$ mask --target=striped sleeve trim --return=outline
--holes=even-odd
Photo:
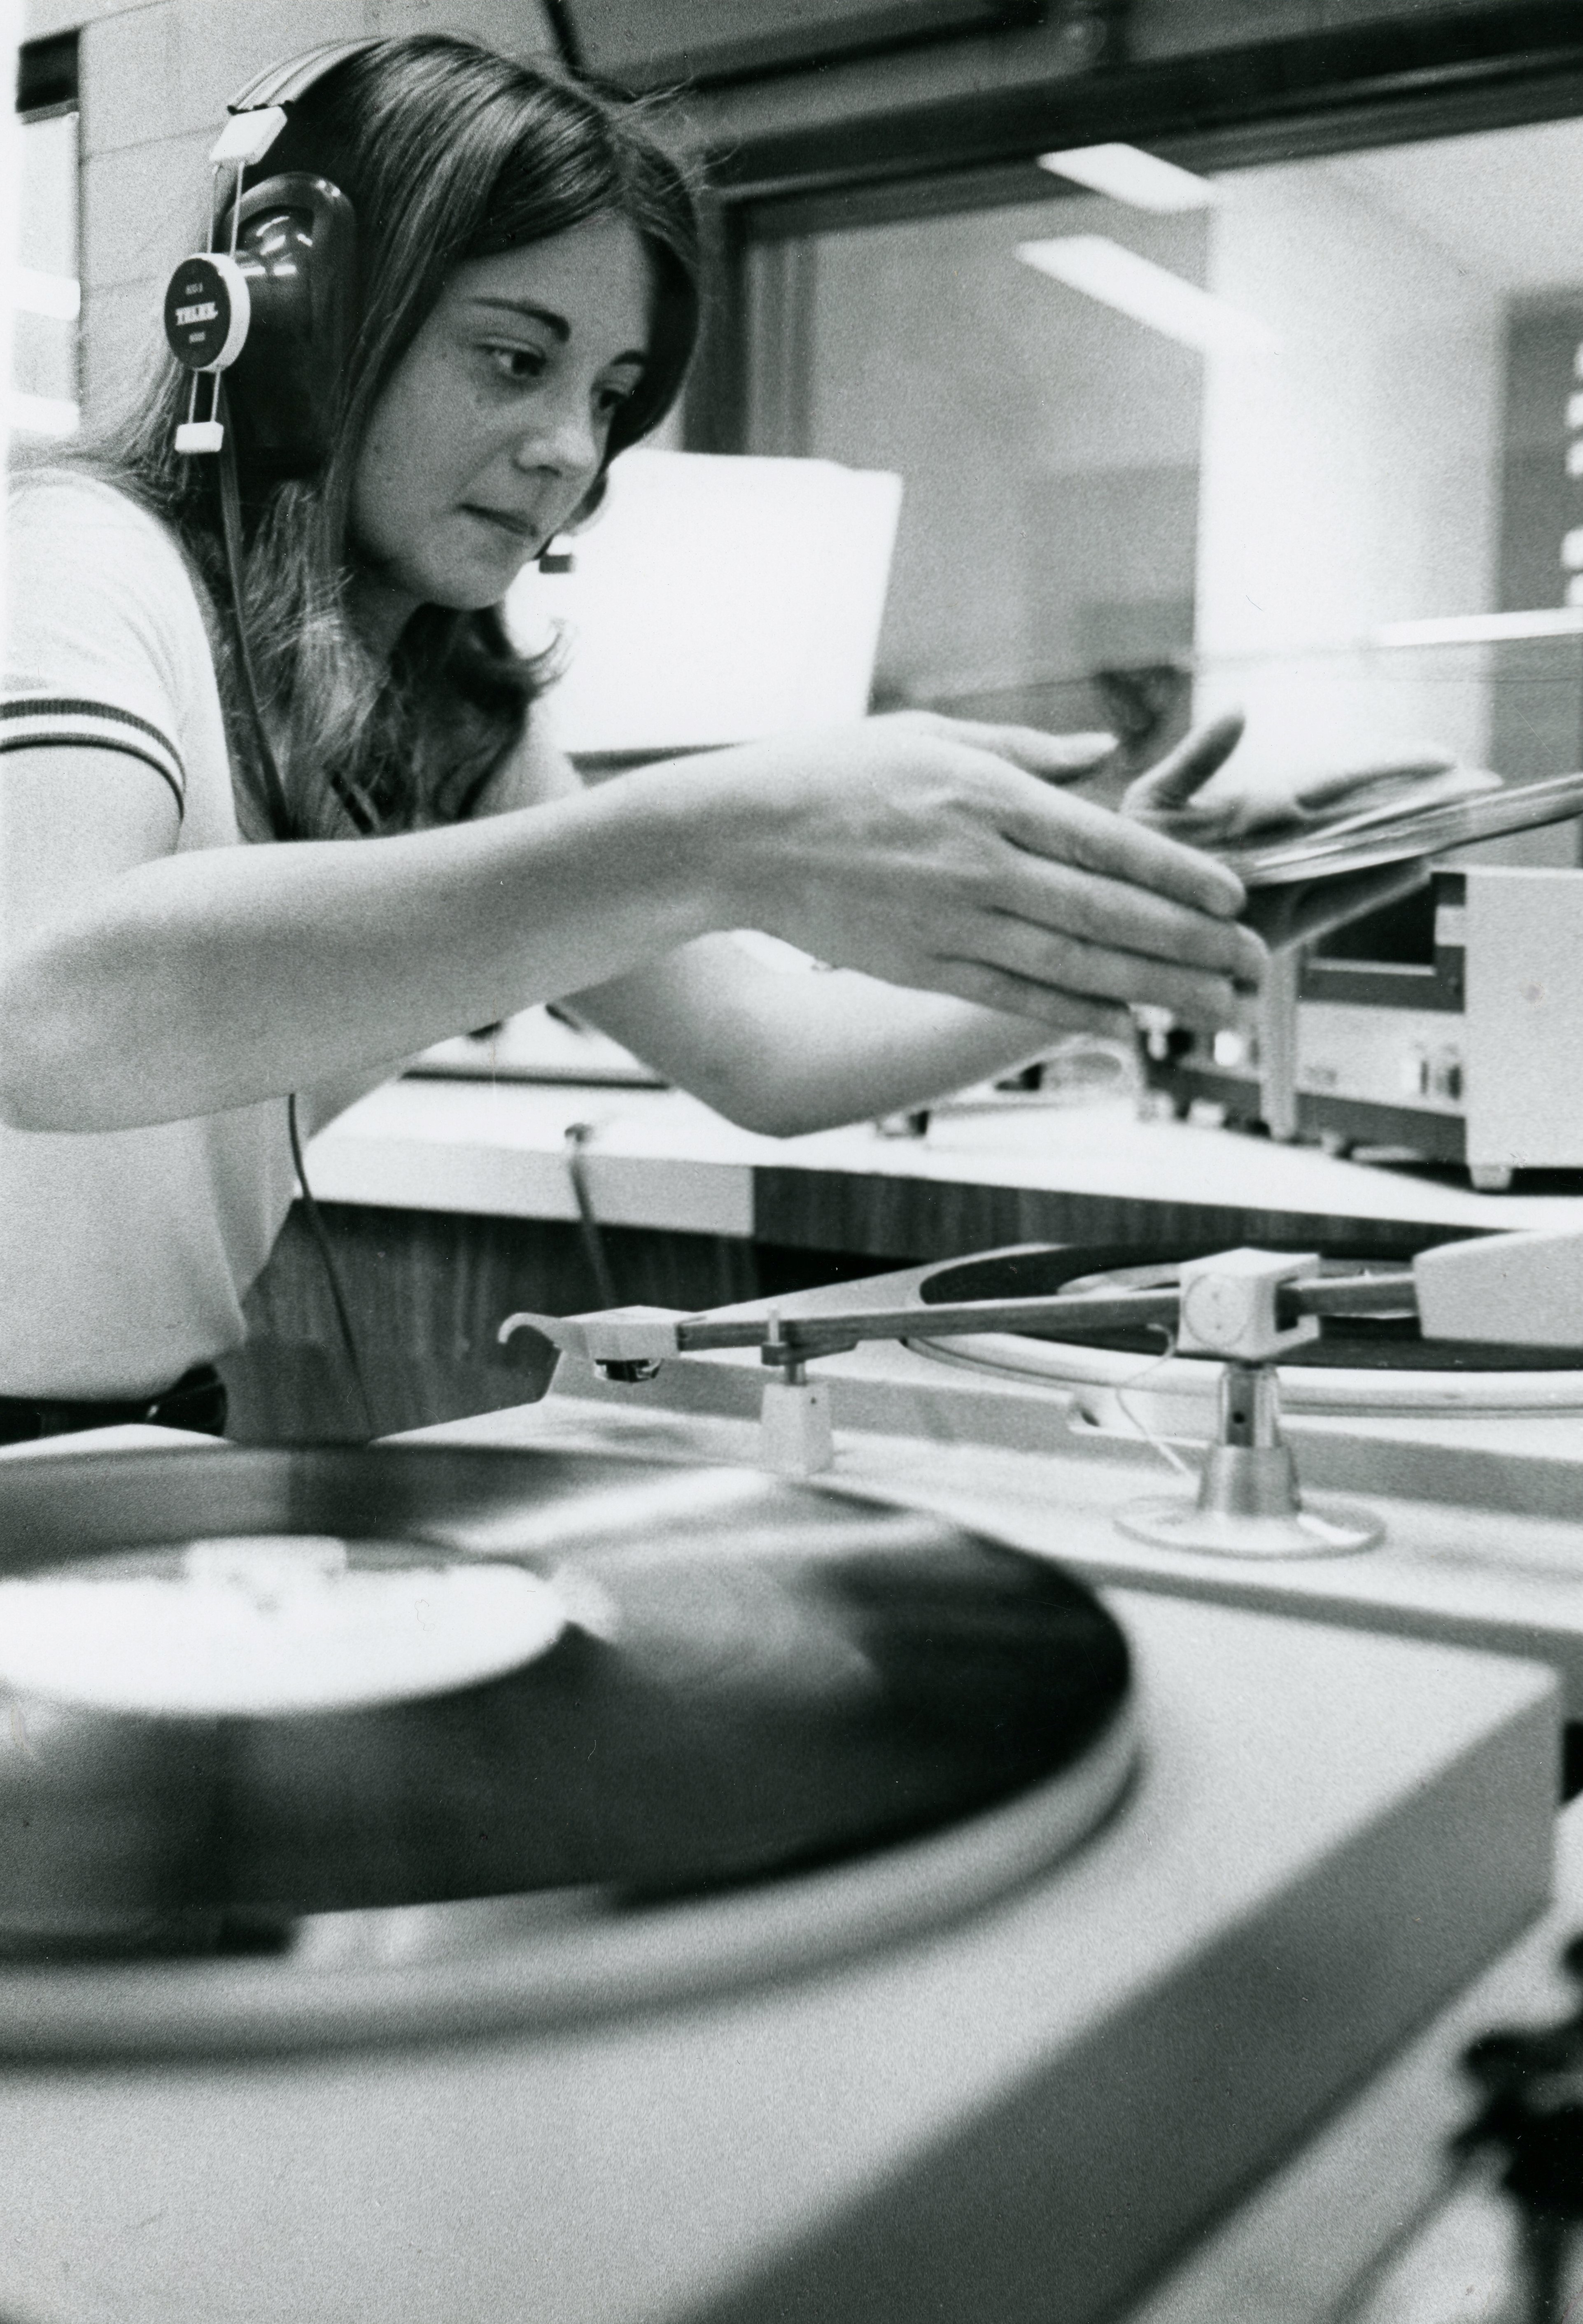
[[[73,746],[110,750],[138,760],[152,768],[170,788],[179,810],[185,806],[185,770],[179,754],[160,726],[115,705],[88,699],[28,694],[0,700],[0,753],[25,749]]]

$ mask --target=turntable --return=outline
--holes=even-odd
[[[796,1483],[705,1456],[694,1421],[556,1397],[511,1422],[540,1440],[524,1451],[439,1444],[318,1452],[65,1452],[0,1462],[1,1743],[0,2162],[8,2191],[0,2309],[45,2324],[296,2319],[649,2324],[652,2319],[1047,2319],[1095,2324],[1524,1923],[1546,1894],[1553,1803],[1555,1688],[1532,1666],[1124,1591],[1106,1599],[974,1526],[873,1485]]]
[[[559,2016],[728,1987],[787,1961],[801,1968],[962,1910],[1057,1860],[1111,1811],[1137,1748],[1125,1637],[1093,1594],[1056,1571],[939,1518],[793,1486],[749,1470],[672,1469],[635,1459],[393,1447],[380,1452],[98,1453],[0,1465],[0,1674],[11,1737],[0,1779],[0,2052],[249,2050],[448,2029]],[[465,1997],[446,1962],[493,1943],[505,1981]],[[405,1976],[368,1980],[399,1926]],[[308,1994],[291,1970],[322,1963]]]
[[[688,1317],[638,1310],[540,1323],[564,1350],[548,1403],[462,1429],[475,1441],[536,1442],[542,1425],[579,1431],[577,1441],[707,1449],[713,1458],[803,1460],[840,1480],[973,1522],[1091,1579],[1541,1656],[1562,1674],[1569,1719],[1583,1722],[1583,1563],[1576,1525],[1583,1499],[1583,1244],[1571,1235],[1466,1235],[1434,1242],[1402,1228],[1395,1247],[1259,1253],[1231,1308],[1263,1319],[1264,1338],[1188,1345],[1175,1329],[1182,1277],[1200,1264],[1195,1254],[1087,1246],[1026,1245]],[[789,1385],[791,1360],[824,1408],[776,1443],[760,1420],[766,1363]],[[1341,1537],[1305,1536],[1305,1511],[1345,1518]],[[1298,1292],[1311,1333],[1296,1345],[1282,1303]]]

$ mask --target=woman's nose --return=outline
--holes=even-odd
[[[602,448],[588,401],[568,398],[554,410],[541,413],[533,427],[523,435],[515,452],[516,464],[525,469],[551,468],[563,475],[574,476],[592,472],[598,465]]]

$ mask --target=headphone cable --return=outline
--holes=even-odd
[[[587,62],[580,37],[572,18],[568,0],[543,0],[544,11],[561,61],[571,74],[581,76],[586,73]]]
[[[240,495],[232,432],[226,426],[218,456],[221,520],[230,596],[230,609],[242,685],[262,767],[270,819],[277,840],[289,840],[296,835],[281,772],[263,716],[243,614]],[[322,1265],[369,1439],[379,1432],[342,1281],[328,1233],[307,1175],[299,1129],[297,1094],[288,1095],[287,1116],[291,1156],[305,1213]],[[337,779],[335,787],[357,826],[365,833],[375,827],[362,805]],[[216,381],[217,417],[224,391],[224,379]]]
[[[297,836],[281,771],[263,716],[243,612],[242,533],[238,477],[231,430],[226,425],[217,458],[222,531],[229,586],[231,622],[237,651],[237,667],[262,770],[268,813],[275,838],[282,841]],[[216,410],[224,410],[224,381],[216,380]]]
[[[288,1127],[292,1159],[305,1213],[324,1269],[343,1342],[363,1415],[368,1439],[380,1434],[339,1270],[323,1217],[308,1182],[302,1149],[296,1093],[288,1097]]]
[[[216,413],[225,419],[224,434],[217,457],[222,534],[229,588],[231,621],[242,687],[262,769],[268,814],[277,840],[291,840],[299,835],[287,798],[284,782],[262,713],[262,701],[244,623],[240,490],[223,374],[216,379]],[[334,768],[327,770],[329,783],[360,835],[372,835],[378,828],[377,819],[360,792]]]

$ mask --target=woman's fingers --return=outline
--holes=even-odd
[[[1086,1031],[1130,1043],[1136,1035],[1136,1021],[1126,1007],[1111,1006],[1019,978],[1009,972],[994,970],[980,963],[946,964],[938,981],[938,990],[1005,1015],[1020,1017],[1059,1032]]]
[[[1247,1015],[1250,995],[1229,978],[1155,956],[1135,954],[1104,944],[1091,943],[1008,917],[977,957],[980,965],[1010,975],[1027,986],[1083,995],[1104,1002],[1162,1007],[1186,1021],[1213,1029],[1236,1023]]]
[[[1268,967],[1268,952],[1257,935],[1236,918],[1247,900],[1239,882],[1220,864],[1150,829],[1079,799],[1035,793],[1013,833],[1024,858],[1000,890],[992,921],[980,925],[965,945],[942,929],[942,952],[971,954],[1025,982],[1117,1001],[1161,1006],[1194,1023],[1216,1026],[1235,1022]]]
[[[1245,722],[1241,712],[1231,712],[1196,728],[1161,761],[1130,784],[1123,798],[1123,813],[1135,817],[1176,817],[1188,808],[1195,795],[1229,757],[1243,735]],[[1213,821],[1213,809],[1198,810]]]
[[[1136,1035],[1136,1020],[1128,1008],[1020,977],[1012,972],[976,961],[944,961],[933,982],[935,989],[1003,1014],[1022,1018],[1061,1032],[1087,1032],[1129,1043]]]
[[[1221,1025],[1236,1021],[1268,967],[1268,953],[1259,936],[1224,908],[1243,902],[1240,888],[1220,866],[1155,834],[1078,800],[1044,795],[1036,798],[1044,830],[1019,825],[1017,850],[996,879],[959,894],[931,926],[931,948],[944,963],[972,963],[1028,986],[1121,1002],[1163,1006],[1197,1024]]]
[[[1042,779],[1063,783],[1091,772],[1117,751],[1117,737],[1101,732],[1054,735],[1035,729],[1015,726],[963,726],[958,728],[958,736],[964,743],[989,750]]]
[[[1454,756],[1434,743],[1414,744],[1371,760],[1366,764],[1283,778],[1273,770],[1225,786],[1209,799],[1200,793],[1229,756],[1244,731],[1240,714],[1229,714],[1195,731],[1163,761],[1131,785],[1123,798],[1123,813],[1205,848],[1245,841],[1256,834],[1326,819],[1342,811],[1385,804],[1431,780],[1446,778],[1456,766]]]
[[[1026,859],[1017,877],[1005,888],[999,908],[1012,918],[1082,944],[1203,971],[1249,991],[1256,989],[1268,964],[1263,939],[1240,920],[1225,918],[1178,903],[1155,890],[1064,864]]]
[[[1130,1035],[1135,1027],[1132,1008],[1144,1005],[1169,1011],[1175,1019],[1210,1031],[1249,1022],[1252,1003],[1226,982],[1167,969],[1163,964],[1103,958],[1097,949],[1085,957],[1081,946],[1061,953],[1038,942],[1038,931],[1006,931],[1003,959],[944,954],[932,964],[927,984],[984,1006],[1051,1024],[1067,1023],[1074,1003],[1092,1013],[1083,1020],[1094,1029]]]
[[[1207,855],[1137,820],[1115,814],[1090,801],[1030,785],[1019,788],[1009,797],[1002,827],[1009,840],[1027,853],[1154,892],[1220,920],[1234,920],[1247,900],[1241,882],[1230,870]]]
[[[1118,739],[1109,732],[1086,732],[1058,735],[1026,726],[962,720],[926,711],[891,713],[881,722],[989,752],[1045,780],[1065,782],[1088,775],[1116,752]]]
[[[1450,772],[1458,764],[1455,754],[1431,743],[1374,759],[1364,764],[1302,778],[1293,792],[1294,805],[1304,813],[1316,814],[1331,810],[1345,802],[1363,805],[1372,793],[1384,801],[1396,791],[1407,791],[1419,783]]]

